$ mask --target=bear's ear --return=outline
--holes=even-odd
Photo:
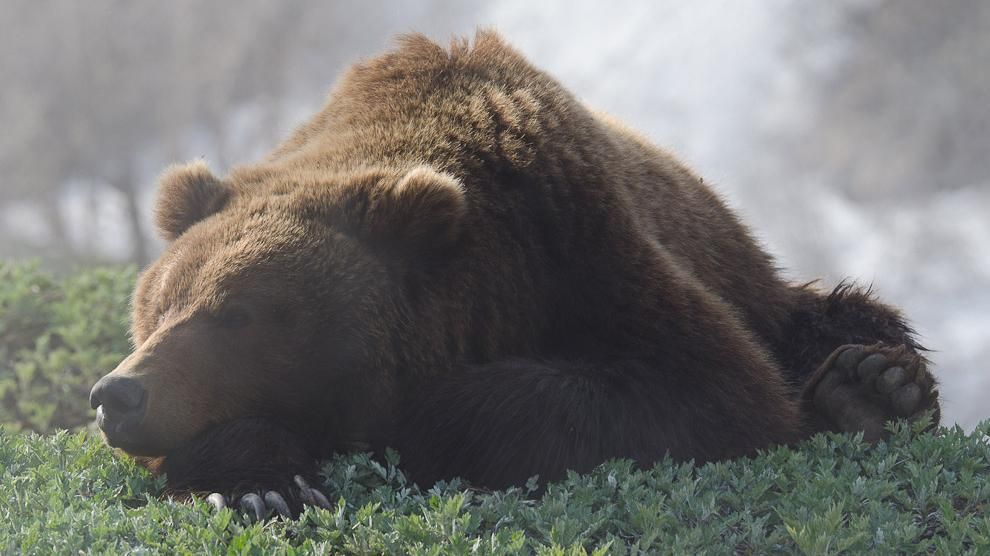
[[[382,190],[375,192],[369,200],[361,228],[378,243],[409,252],[436,251],[444,249],[454,243],[460,236],[467,211],[467,203],[463,187],[456,178],[425,165],[413,168],[396,182],[384,186]]]
[[[163,173],[159,181],[158,197],[155,207],[155,223],[161,235],[168,241],[174,240],[195,223],[220,210],[231,196],[229,187],[213,175],[203,160],[190,163],[172,166]]]

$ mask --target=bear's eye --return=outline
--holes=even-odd
[[[231,305],[223,309],[215,318],[215,322],[223,328],[234,329],[242,328],[251,322],[251,316],[247,309],[240,305]]]

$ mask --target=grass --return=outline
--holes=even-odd
[[[363,455],[341,456],[324,467],[325,491],[338,501],[335,511],[309,509],[295,522],[276,520],[253,525],[231,510],[215,513],[204,502],[182,503],[162,497],[162,483],[85,432],[46,435],[0,432],[0,552],[29,554],[72,553],[259,554],[340,553],[465,554],[786,553],[977,554],[990,552],[990,421],[968,434],[956,427],[926,434],[906,424],[897,425],[891,442],[870,448],[854,436],[820,435],[795,449],[779,448],[752,458],[701,466],[664,461],[648,471],[636,471],[628,461],[609,462],[589,475],[573,475],[551,486],[539,500],[529,495],[533,486],[490,493],[472,491],[455,481],[423,490],[407,482],[393,453],[382,465]]]

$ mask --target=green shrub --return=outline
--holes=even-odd
[[[0,425],[9,429],[43,432],[83,426],[93,419],[88,402],[88,390],[98,378],[113,369],[130,350],[127,328],[129,299],[136,277],[134,268],[94,268],[58,280],[32,263],[11,264],[0,261]]]
[[[588,475],[573,475],[549,487],[541,499],[531,499],[524,488],[490,493],[467,490],[456,481],[421,489],[409,483],[395,465],[395,454],[384,466],[363,455],[340,456],[325,464],[323,484],[337,508],[331,511],[308,509],[298,521],[251,524],[230,509],[215,514],[205,502],[180,503],[161,497],[163,483],[105,447],[95,435],[62,433],[46,436],[0,433],[0,553],[47,554],[92,553],[231,554],[476,554],[584,554],[596,551],[612,554],[762,554],[775,553],[990,554],[990,425],[988,421],[968,435],[958,428],[922,433],[902,423],[890,442],[871,448],[854,436],[842,435],[817,436],[796,449],[778,448],[755,457],[700,466],[663,461],[650,471],[636,471],[628,461],[609,462]]]

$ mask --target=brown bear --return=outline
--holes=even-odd
[[[420,484],[458,475],[474,485],[497,488],[520,484],[536,474],[546,483],[569,469],[585,472],[609,458],[630,458],[645,466],[665,456],[699,462],[741,456],[772,445],[792,443],[819,430],[863,431],[870,441],[882,437],[885,420],[931,412],[938,421],[938,392],[911,331],[898,312],[848,284],[827,292],[785,282],[749,231],[696,174],[634,132],[588,108],[490,32],[480,32],[472,43],[456,40],[448,50],[419,35],[405,37],[395,51],[356,65],[337,84],[324,108],[265,160],[217,178],[201,163],[172,167],[161,179],[155,219],[169,247],[142,275],[133,298],[134,353],[94,386],[90,399],[107,440],[166,476],[172,492],[216,492],[215,503],[238,499],[251,512],[295,512],[304,503],[325,504],[322,494],[309,488],[320,460],[340,451],[398,449],[406,472]]]

